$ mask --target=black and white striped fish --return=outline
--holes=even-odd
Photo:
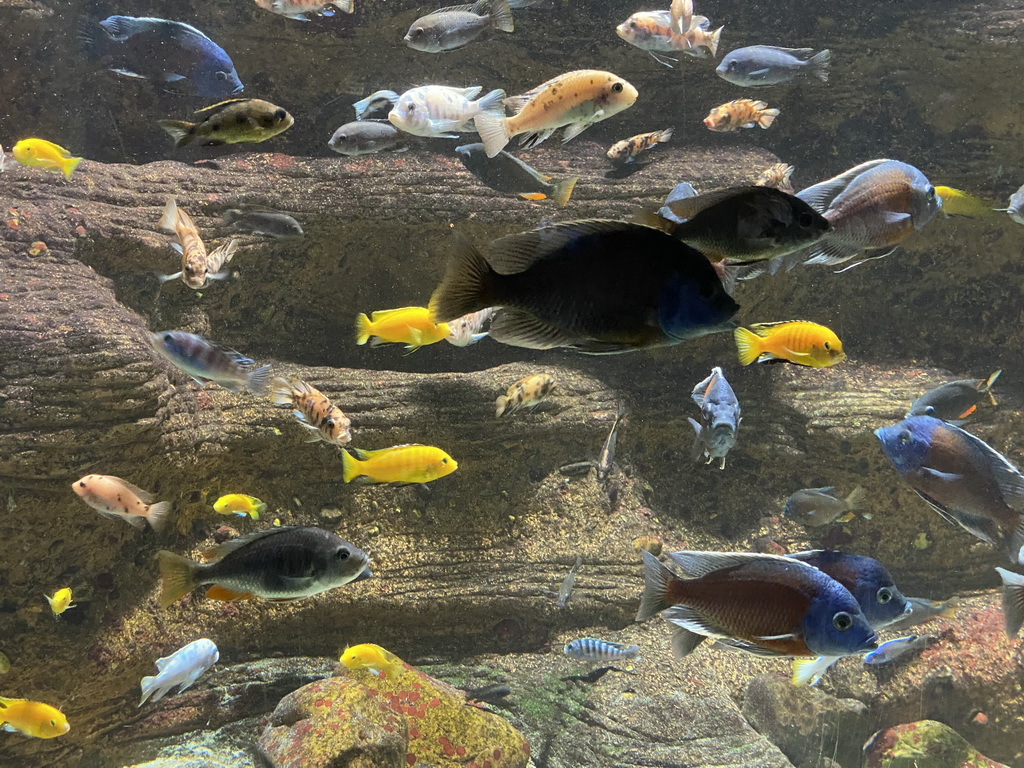
[[[640,659],[640,649],[638,645],[625,646],[621,643],[615,643],[592,638],[581,638],[571,642],[564,647],[565,655],[575,660],[595,662],[607,662]]]

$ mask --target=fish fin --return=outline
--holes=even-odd
[[[232,602],[253,599],[254,595],[250,593],[234,591],[218,585],[211,585],[205,593],[205,598],[213,600],[227,602]]]
[[[670,127],[656,132],[655,131],[654,139],[655,143],[668,143],[674,134],[674,127]]]
[[[491,28],[508,33],[514,32],[514,24],[511,9],[507,0],[481,0],[476,5],[485,5],[491,18]]]
[[[555,129],[545,129],[545,130],[524,135],[520,140],[520,146],[526,149],[534,148],[542,143],[554,133]]]
[[[497,398],[495,402],[496,411],[495,415],[498,419],[507,412],[505,411],[512,412],[508,410],[509,404],[509,398],[503,395]]]
[[[193,590],[199,585],[195,578],[200,565],[184,557],[165,550],[160,550],[157,554],[161,579],[161,592],[158,600],[161,608],[167,608],[176,601]]]
[[[722,638],[728,635],[726,631],[709,623],[701,614],[698,609],[685,604],[675,604],[663,611],[663,617],[668,621],[693,633],[707,637]]]
[[[169,244],[171,248],[177,252],[180,256],[183,252],[183,247],[180,243],[174,242]],[[178,274],[181,275],[180,271]]]
[[[149,506],[145,516],[153,530],[158,532],[162,531],[169,521],[169,515],[172,510],[172,506],[170,502],[160,502]]]
[[[1017,526],[1010,536],[1011,558],[1015,563],[1024,564],[1024,516],[1022,516]]]
[[[168,196],[162,215],[156,227],[162,231],[174,234],[176,231],[176,225],[178,218],[178,210],[175,196]]]
[[[130,78],[137,79],[148,79],[146,76],[124,68],[113,68],[111,71],[118,75]]]
[[[692,418],[688,417],[688,421],[694,429],[696,434],[691,452],[692,461],[699,461],[704,455],[704,445],[701,436],[703,428],[699,422]]]
[[[766,109],[759,116],[756,124],[763,129],[768,129],[774,122],[781,112],[779,109]]]
[[[678,58],[670,57],[664,54],[652,51],[648,51],[648,54],[658,63],[669,68],[674,68],[674,63],[678,62]]]
[[[689,551],[668,553],[668,558],[688,576],[695,578],[699,578],[724,569],[759,561],[772,561],[792,564],[796,563],[804,567],[813,567],[801,561],[786,557],[774,555],[757,553],[732,553]]]
[[[992,406],[997,406],[998,403],[991,392],[991,388],[1002,373],[1002,369],[999,369],[990,374],[980,385],[978,388],[979,393],[987,394]]]
[[[824,656],[811,659],[798,658],[793,660],[791,682],[795,685],[800,686],[807,685],[814,686],[820,681],[824,673],[842,657],[832,657]]]
[[[708,638],[706,636],[692,632],[684,627],[680,626],[675,626],[671,638],[671,646],[674,658],[680,659],[690,654],[703,642]]]
[[[644,621],[672,606],[672,602],[668,596],[672,583],[678,580],[676,576],[651,553],[642,549],[641,554],[643,559],[645,587],[635,621]]]
[[[1002,604],[1004,612],[1006,632],[1009,637],[1015,638],[1024,624],[1024,576],[999,567],[995,567],[1002,580]]]
[[[839,195],[853,180],[862,174],[878,166],[892,161],[884,158],[865,162],[835,177],[826,180],[800,191],[796,196],[806,202],[819,213],[824,213],[835,197]]]
[[[907,221],[911,218],[911,214],[907,212],[893,211],[883,211],[881,219],[887,224],[898,224]]]
[[[569,201],[579,177],[571,177],[573,178],[564,179],[556,183],[552,190],[551,197],[559,207],[566,207]]]
[[[251,101],[246,97],[240,97],[238,98],[233,98],[224,100],[209,106],[198,109],[194,111],[194,114],[198,115],[211,112],[229,104]]]
[[[852,512],[862,510],[867,493],[863,486],[857,485],[850,493],[845,500],[848,508]]]
[[[858,245],[841,241],[827,234],[813,246],[808,258],[804,263],[810,265],[818,264],[835,265],[848,261],[861,253],[863,249]]]
[[[966,410],[959,414],[955,420],[951,420],[950,422],[958,426],[966,421],[977,409],[977,405],[972,405],[966,409]]]
[[[205,560],[220,560],[229,554],[257,540],[280,534],[281,532],[290,530],[295,526],[280,526],[263,530],[251,532],[247,534],[230,539],[218,545],[209,548],[202,553]]]
[[[360,459],[354,458],[347,450],[341,448],[343,471],[343,479],[345,483],[350,483],[361,475]]]
[[[506,117],[482,112],[474,117],[474,125],[484,145],[486,155],[490,158],[496,157],[508,143],[511,137],[509,133]]]
[[[209,253],[208,257],[211,261],[220,257],[222,265],[229,263],[237,252],[238,246],[238,240],[233,238],[227,243],[219,246]],[[213,279],[224,279],[220,277]]]
[[[755,643],[735,638],[717,637],[715,646],[719,648],[744,652],[763,658],[778,658],[785,655],[764,647]]]
[[[712,57],[716,56],[720,44],[720,40],[724,25],[714,31],[709,38],[706,39],[705,44],[710,51]]]
[[[571,345],[578,340],[569,336],[556,326],[538,317],[529,311],[516,308],[505,307],[495,318],[490,329],[490,335],[498,342],[531,349],[549,349]]]
[[[760,337],[754,332],[742,327],[737,327],[734,331],[734,338],[737,345],[739,361],[742,365],[749,365],[755,362],[762,353]]]
[[[927,467],[921,467],[918,471],[923,475],[936,480],[947,483],[953,483],[963,480],[964,476],[960,474],[950,473],[944,472]]]
[[[520,197],[526,200],[535,201],[539,201],[547,199],[547,195],[543,193],[519,193]]]
[[[84,159],[79,157],[75,157],[73,158],[66,158],[60,162],[60,168],[66,178],[67,179],[71,179],[73,172]]]
[[[282,377],[275,377],[271,383],[271,392],[270,396],[272,401],[275,405],[293,405],[293,388],[290,381]],[[300,412],[296,411],[296,416],[304,420],[304,416]]]
[[[807,62],[811,69],[812,74],[824,82],[828,82],[830,62],[831,62],[831,51],[826,49],[810,58]]]
[[[372,322],[368,316],[364,313],[360,313],[356,319],[356,341],[357,345],[365,345],[373,333]]]
[[[518,115],[536,94],[534,90],[524,94],[508,97],[503,100],[503,105],[511,112],[512,116]]]
[[[158,676],[144,676],[141,681],[141,699],[137,707],[143,706],[154,690],[158,680]]]
[[[449,321],[494,305],[492,298],[495,273],[488,261],[470,240],[460,232],[456,232],[453,239],[453,246],[442,281],[431,297],[428,305],[433,322]]]
[[[768,74],[770,70],[767,68],[762,68],[757,70],[753,70],[747,74],[751,77],[756,78],[760,76]]]
[[[350,14],[354,12],[354,0],[330,0],[329,4],[334,6],[343,12]]]
[[[996,547],[1002,535],[996,523],[989,518],[960,509],[951,509],[941,504],[935,499],[920,491],[915,489],[916,493],[938,514],[949,523],[958,525],[966,530],[976,537]]]
[[[175,273],[166,275],[162,274],[156,274],[157,279],[161,284],[178,279],[184,274],[180,271]]]
[[[594,121],[582,121],[568,125],[564,130],[561,140],[563,144],[566,143],[577,136],[592,125]]]
[[[167,120],[159,120],[158,124],[175,142],[175,149],[188,145],[191,141],[194,135],[190,130],[195,128],[195,124],[187,121]]]
[[[270,365],[265,365],[250,371],[247,375],[245,385],[253,395],[260,397],[264,397],[268,395],[270,391],[270,382],[272,378],[272,373]]]
[[[1005,457],[979,438],[968,432],[957,427],[953,427],[963,439],[970,443],[985,460],[985,468],[993,473],[1003,501],[1009,507],[1019,512],[1024,511],[1024,476]]]

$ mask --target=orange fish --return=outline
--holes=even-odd
[[[750,330],[740,327],[733,331],[739,354],[739,360],[742,365],[748,365],[754,362],[773,362],[782,361],[817,368],[829,367],[843,361],[846,357],[840,339],[828,327],[807,321],[788,321],[752,325]]]
[[[768,109],[766,102],[747,99],[738,99],[719,106],[711,110],[703,122],[708,129],[717,132],[729,132],[742,128],[751,128],[759,125],[763,130],[769,128],[780,113],[779,109]]]
[[[658,62],[671,68],[676,60],[664,52],[679,52],[698,58],[717,55],[722,28],[710,31],[710,22],[706,17],[692,14],[692,3],[690,7],[691,15],[678,16],[671,11],[649,11],[635,13],[616,28],[617,35],[626,42],[647,52]]]

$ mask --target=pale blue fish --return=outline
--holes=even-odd
[[[868,653],[864,657],[864,664],[875,665],[891,663],[911,653],[919,651],[930,646],[937,638],[930,636],[912,635],[891,640],[881,643],[877,649]]]
[[[805,73],[810,73],[824,82],[828,81],[831,52],[827,49],[817,53],[808,47],[795,49],[761,45],[756,45],[734,50],[725,56],[715,71],[721,78],[733,84],[746,87],[769,86],[788,82]]]
[[[727,455],[736,442],[738,428],[741,421],[741,409],[734,392],[725,377],[721,367],[714,367],[710,375],[695,386],[691,394],[691,398],[701,410],[701,422],[689,417],[689,422],[696,432],[692,453],[695,461],[702,456],[706,457],[708,464],[719,458],[721,469],[724,469]]]
[[[269,364],[256,368],[253,360],[232,349],[215,344],[198,335],[180,331],[164,331],[150,334],[150,341],[154,350],[201,385],[210,380],[236,394],[246,388],[259,398],[270,393],[271,370]]]
[[[621,643],[615,643],[593,638],[581,638],[571,642],[564,647],[564,654],[571,659],[596,663],[640,659],[640,649],[638,645],[627,646]]]
[[[157,701],[174,688],[180,693],[190,687],[203,674],[219,660],[219,650],[212,640],[202,638],[183,647],[169,656],[161,658],[156,661],[158,672],[156,676],[144,676],[141,681],[142,695],[139,708],[152,696],[153,702]]]

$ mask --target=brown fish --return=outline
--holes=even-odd
[[[233,239],[225,244],[208,253],[206,247],[199,234],[198,229],[189,214],[177,206],[175,196],[169,196],[163,214],[158,224],[159,229],[176,235],[178,242],[171,244],[173,248],[181,254],[181,270],[177,273],[159,276],[160,281],[164,282],[180,278],[189,287],[195,290],[205,287],[209,280],[220,280],[228,277],[230,272],[220,268],[232,259],[237,249],[237,241]]]
[[[637,155],[659,144],[668,142],[674,133],[671,127],[663,130],[640,134],[618,142],[609,149],[606,156],[615,164],[632,163]]]
[[[777,109],[769,109],[766,102],[747,99],[738,99],[713,108],[703,122],[707,129],[717,132],[729,132],[744,128],[752,128],[756,126],[766,129],[770,127],[781,112]]]
[[[316,388],[301,380],[288,380],[278,377],[271,382],[272,390],[271,396],[275,404],[290,406],[301,425],[311,432],[307,442],[323,441],[335,445],[341,445],[351,442],[350,421],[341,410]]]

